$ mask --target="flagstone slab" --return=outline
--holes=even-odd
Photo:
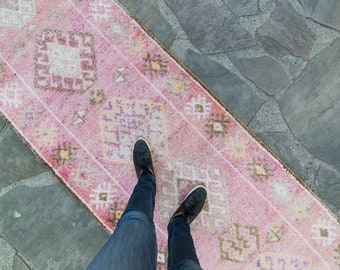
[[[0,238],[0,269],[12,269],[13,267],[13,259],[15,255],[15,250],[2,238]]]
[[[246,30],[239,26],[237,18],[223,5],[219,5],[216,1],[194,0],[179,1],[175,0],[164,0],[174,13],[192,44],[204,54],[220,53],[238,49],[250,47],[256,45],[255,41]]]
[[[260,133],[269,132],[284,132],[288,131],[288,127],[281,114],[280,109],[276,101],[270,100],[262,104],[258,110],[251,120],[251,121],[248,125],[256,134]]]
[[[293,7],[289,4],[287,0],[277,0],[277,6],[272,12],[270,17],[257,31],[258,40],[259,40],[267,52],[273,55],[280,56],[291,55],[297,57],[301,57],[307,61],[315,40],[315,35],[308,27],[302,16],[295,11]]]
[[[340,60],[340,39],[337,39],[333,44],[311,60],[299,77],[289,89],[284,94],[279,102],[282,113],[294,135],[299,139],[308,150],[320,159],[336,166],[340,169],[340,161],[339,157],[340,149],[340,127],[339,123],[340,117],[339,64]]]
[[[138,1],[132,0],[118,0],[124,7],[141,21],[165,46],[169,48],[175,40],[176,34],[170,25],[165,19],[158,8],[156,0],[142,0]]]
[[[54,178],[51,174],[45,173],[30,180],[35,183],[42,181],[41,177],[55,184],[38,187],[29,187],[22,184],[14,187],[0,198],[0,233],[5,237],[9,244],[15,247],[22,254],[31,260],[29,261],[39,269],[84,269],[100,248],[105,242],[109,236],[64,188]]]
[[[236,75],[217,62],[212,60],[207,56],[199,54],[190,50],[187,53],[184,63],[188,67],[211,89],[217,94],[220,99],[241,119],[245,122],[248,123],[252,117],[264,101],[263,99],[256,95],[250,86]]]
[[[30,270],[30,269],[17,254],[14,258],[13,263],[13,270]]]
[[[320,23],[328,26],[340,31],[340,1],[336,0],[299,0],[304,9],[305,15],[306,16]]]
[[[258,14],[259,8],[259,1],[257,0],[223,0],[223,1],[232,11],[236,16],[246,16]]]
[[[0,134],[2,130],[5,126],[6,125],[4,120],[0,117]]]
[[[319,170],[315,181],[316,183],[315,185],[317,193],[325,200],[327,201],[329,205],[333,206],[332,208],[336,214],[337,213],[339,217],[340,215],[340,173],[322,166],[321,165],[320,170]]]
[[[272,151],[280,156],[281,159],[298,175],[306,182],[311,189],[315,191],[315,185],[314,180],[316,175],[319,168],[315,163],[315,158],[303,148],[303,146],[288,132],[265,132],[263,133],[257,133],[261,138]]]
[[[264,57],[252,58],[229,58],[241,73],[269,95],[273,95],[279,92],[284,89],[290,85],[290,80],[287,74],[280,65],[276,62],[269,56],[262,56]]]
[[[6,125],[2,130],[0,128],[0,188],[20,180],[37,174],[47,170],[47,168],[37,161],[36,157],[32,153],[20,140],[13,130]]]

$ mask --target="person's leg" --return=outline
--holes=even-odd
[[[190,230],[190,225],[200,212],[205,204],[207,192],[204,186],[198,186],[192,190],[172,216],[168,225],[168,270],[175,270],[179,269],[182,270],[186,269],[195,270],[201,270],[199,262]]]
[[[141,270],[150,269],[155,270],[157,263],[157,250],[155,228],[153,222],[142,212],[138,210],[131,210],[124,215],[119,222],[115,231],[90,264],[86,270],[128,270],[132,269]]]
[[[178,217],[169,223],[168,228],[169,237],[168,240],[168,269],[193,269],[198,270],[202,269],[200,266],[199,261],[197,257],[193,240],[190,231],[190,227],[185,217]]]
[[[145,172],[140,177],[129,200],[126,208],[124,213],[133,210],[139,210],[146,214],[153,221],[153,216],[155,205],[156,182],[151,172]]]
[[[109,269],[124,270],[137,269],[135,270],[156,269],[157,259],[157,248],[155,227],[153,221],[153,213],[155,205],[156,182],[154,177],[150,151],[145,141],[140,140],[136,142],[134,150],[134,159],[137,175],[139,179],[129,200],[126,208],[113,234],[107,242],[102,248],[90,264],[87,269],[92,270],[98,269],[103,270]],[[143,157],[143,161],[137,160],[136,155]],[[146,160],[145,156],[149,157],[150,160]]]

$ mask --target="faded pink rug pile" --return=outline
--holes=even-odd
[[[227,112],[225,108],[152,39],[119,5],[109,0],[82,1],[8,0],[0,3],[0,108],[2,113],[42,159],[46,161],[65,184],[108,230],[113,231],[137,180],[133,166],[131,153],[136,138],[148,139],[153,152],[158,185],[155,221],[159,244],[158,269],[166,269],[167,235],[166,228],[169,218],[187,192],[195,185],[202,184],[208,188],[208,200],[204,210],[191,228],[201,263],[204,269],[286,270],[339,269],[339,224],[333,216],[297,179]]]

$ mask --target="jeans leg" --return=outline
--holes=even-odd
[[[129,200],[126,208],[124,212],[125,213],[131,210],[135,210],[137,209],[145,213],[153,221],[153,216],[155,205],[156,183],[152,174],[148,173],[144,173],[139,179]]]
[[[157,263],[157,248],[155,227],[153,221],[153,212],[155,204],[155,193],[156,191],[154,177],[150,174],[146,174],[141,176],[130,198],[127,206],[122,217],[119,221],[113,234],[99,252],[87,268],[87,270],[107,270],[111,269],[118,270],[132,270],[130,269],[143,270],[148,269],[155,270]]]
[[[169,235],[168,240],[168,270],[181,269],[186,269],[201,270],[200,264],[196,254],[194,243],[190,231],[190,227],[187,221],[184,217],[178,217],[168,224],[168,230]]]

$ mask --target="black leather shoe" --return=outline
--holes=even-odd
[[[182,217],[186,218],[188,223],[191,224],[194,219],[196,218],[203,208],[206,201],[207,195],[207,191],[205,187],[201,185],[199,185],[190,191],[182,203],[172,216],[169,222],[173,221],[176,217]]]
[[[138,179],[140,178],[143,173],[151,173],[155,178],[151,152],[148,144],[145,140],[141,139],[137,140],[134,146],[133,153],[133,160],[136,172]]]

